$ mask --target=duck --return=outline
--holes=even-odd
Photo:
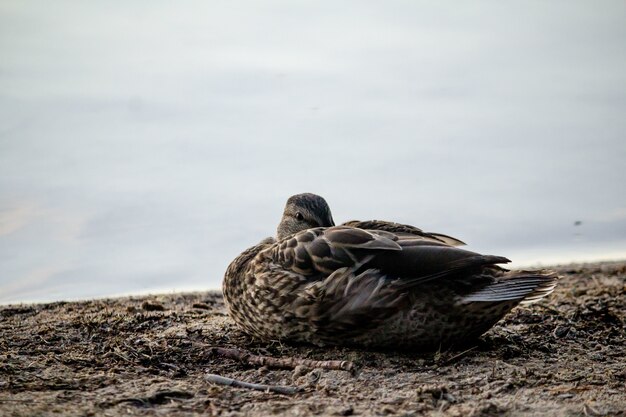
[[[510,271],[500,266],[511,261],[505,257],[476,253],[460,247],[465,243],[448,235],[426,232],[415,226],[379,220],[362,221],[352,220],[336,226],[325,198],[311,193],[292,195],[287,201],[275,235],[245,250],[230,263],[223,279],[223,294],[229,315],[243,332],[261,340],[311,344],[318,346],[350,346],[379,349],[433,350],[465,346],[485,333],[516,306],[537,301],[551,293],[557,284],[557,275],[549,271]]]

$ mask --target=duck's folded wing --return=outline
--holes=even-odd
[[[438,278],[447,281],[437,284],[454,291],[454,287],[468,285],[471,289],[462,289],[462,293],[471,293],[477,297],[487,297],[486,293],[477,291],[494,281],[490,275],[477,276],[472,280],[467,279],[467,272],[491,266],[507,259],[501,257],[485,256],[447,246],[428,247],[422,244],[420,258],[415,262],[424,261],[419,272],[413,272],[412,276],[398,275],[404,268],[410,266],[404,258],[405,250],[412,256],[416,255],[415,248],[405,248],[399,252],[380,252],[376,255],[389,264],[385,264],[371,260],[360,268],[348,267],[339,268],[325,278],[310,281],[302,290],[291,306],[291,314],[308,322],[310,327],[318,338],[335,337],[339,334],[345,337],[354,337],[376,327],[390,317],[408,306],[410,295],[417,286],[434,281]],[[521,290],[523,288],[511,286],[511,290]],[[398,255],[395,260],[386,256]],[[456,279],[462,279],[463,283],[456,283]],[[528,295],[532,290],[523,294]]]
[[[424,241],[408,241],[400,240],[399,244],[403,247],[401,252],[387,253],[379,253],[367,263],[367,267],[378,269],[390,277],[400,277],[397,288],[409,288],[439,279],[455,279],[461,276],[467,276],[482,272],[486,268],[502,269],[495,265],[510,262],[508,258],[491,255],[484,255],[455,247],[451,247],[440,243]]]
[[[352,220],[342,224],[346,226],[370,230],[374,230],[390,232],[402,237],[415,237],[444,243],[451,246],[458,246],[465,245],[464,242],[456,238],[443,234],[430,232],[426,232],[421,229],[414,226],[387,221],[375,220],[364,221]]]
[[[348,267],[355,272],[370,269],[380,270],[381,274],[394,279],[399,277],[407,288],[428,281],[501,263],[506,263],[510,261],[503,257],[480,254],[450,246],[441,242],[415,238],[415,239],[400,237],[391,232],[368,230],[344,226],[310,229],[296,234],[274,245],[269,254],[272,263],[277,264],[284,270],[290,270],[298,274],[322,279],[341,268]]]

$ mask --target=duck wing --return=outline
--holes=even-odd
[[[444,234],[429,232],[425,232],[421,229],[414,226],[392,222],[379,220],[374,220],[364,221],[352,220],[342,224],[342,226],[347,226],[364,229],[373,230],[385,231],[393,233],[399,236],[408,237],[418,237],[429,240],[441,242],[451,246],[461,246],[466,244],[458,239]]]
[[[433,242],[425,240],[401,238],[397,241],[403,250],[396,253],[379,253],[367,263],[367,267],[377,269],[392,277],[397,277],[401,280],[395,285],[399,288],[406,289],[442,278],[455,280],[474,275],[482,275],[485,269],[489,271],[503,271],[498,265],[510,262],[508,258],[500,256],[479,254],[471,251],[449,246],[440,242]]]
[[[382,230],[368,230],[345,226],[336,226],[328,228],[318,228],[305,230],[281,241],[271,247],[267,256],[283,270],[290,270],[298,274],[323,279],[334,273],[338,269],[346,267],[357,273],[369,269],[376,269],[389,278],[400,278],[409,287],[438,278],[472,270],[486,266],[509,262],[508,258],[480,254],[448,245],[440,241],[420,238],[413,235],[405,236]]]
[[[335,227],[311,229],[298,233],[273,245],[269,253],[276,268],[288,273],[280,278],[291,282],[297,276],[299,289],[286,292],[292,295],[285,317],[306,321],[317,338],[333,340],[339,333],[350,338],[374,328],[399,311],[408,307],[413,293],[422,285],[440,286],[457,295],[449,300],[451,307],[457,302],[462,304],[491,303],[512,300],[537,299],[551,290],[553,280],[532,274],[506,281],[506,272],[496,264],[509,262],[508,258],[480,254],[448,245],[442,242],[394,234],[388,231],[368,230],[344,226]]]

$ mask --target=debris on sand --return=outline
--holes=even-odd
[[[559,415],[626,416],[626,262],[555,267],[563,277],[553,294],[536,304],[517,308],[476,343],[458,351],[420,352],[376,352],[344,348],[322,348],[261,342],[242,333],[227,316],[218,292],[179,294],[44,304],[0,306],[0,416],[64,415],[158,415],[178,416],[209,415],[347,415],[370,416],[396,415],[469,416],[516,415],[526,416]]]

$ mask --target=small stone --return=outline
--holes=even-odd
[[[306,374],[308,379],[309,383],[314,383],[318,382],[321,376],[320,371],[316,369]]]
[[[147,311],[164,311],[165,307],[161,304],[157,302],[154,302],[146,301],[142,304],[142,308]]]
[[[293,378],[297,378],[301,376],[306,374],[309,370],[309,369],[301,365],[299,365],[295,367],[293,371]]]
[[[348,407],[342,409],[337,412],[338,415],[343,416],[350,416],[354,414],[354,410],[352,406],[348,406]]]
[[[456,403],[457,400],[456,399],[452,394],[445,392],[442,395],[442,399],[450,403]]]
[[[554,331],[554,335],[559,338],[563,338],[563,337],[567,336],[570,331],[570,327],[568,326],[558,326]]]

